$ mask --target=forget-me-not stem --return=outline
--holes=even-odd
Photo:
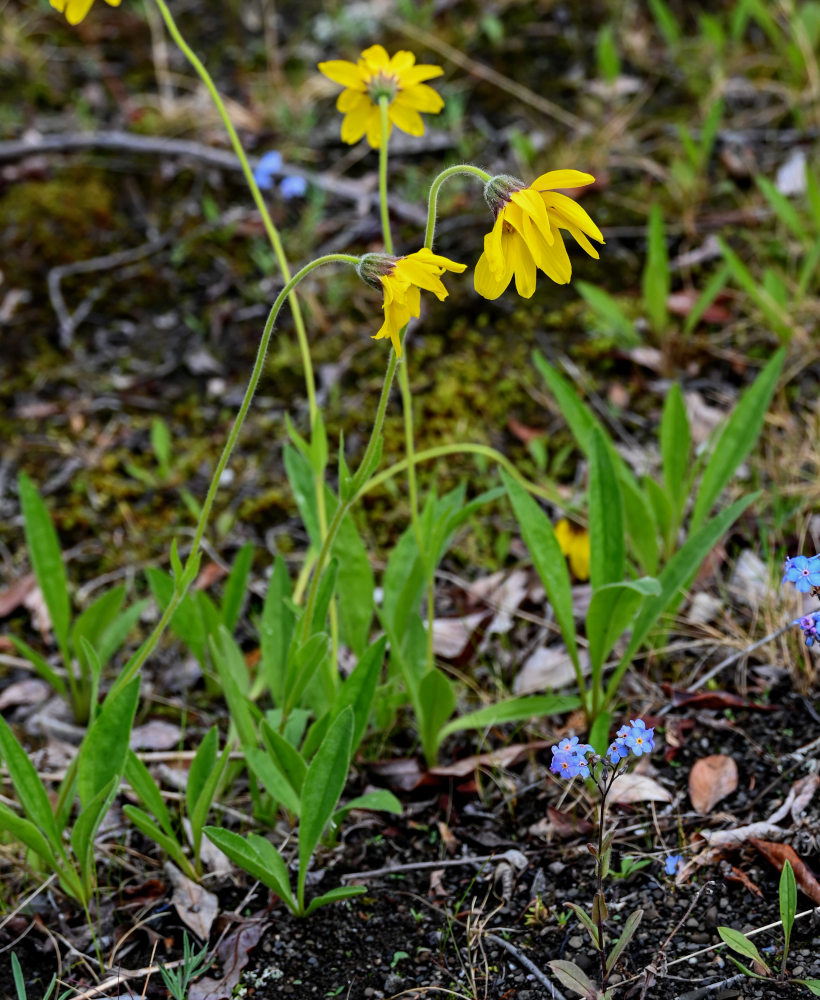
[[[260,341],[255,361],[243,399],[215,470],[200,514],[190,552],[183,567],[181,578],[176,580],[172,598],[151,634],[127,664],[111,690],[125,685],[134,677],[152,652],[192,581],[188,578],[195,563],[220,482],[238,438],[264,368],[265,359],[277,316],[283,304],[301,280],[318,267],[326,264],[338,262],[356,265],[360,258],[347,254],[329,254],[311,261],[298,271],[284,286],[271,307]]]

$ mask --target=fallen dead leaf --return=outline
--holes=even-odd
[[[430,874],[428,896],[432,899],[442,899],[447,898],[448,892],[444,884],[445,869],[433,869]]]
[[[669,697],[673,707],[687,706],[708,709],[738,708],[751,709],[762,711],[778,711],[781,706],[761,704],[754,702],[737,695],[722,691],[691,692],[675,688],[664,682],[661,687]]]
[[[549,821],[552,825],[556,834],[563,839],[573,838],[581,836],[587,836],[593,831],[593,825],[589,820],[548,806],[547,815]]]
[[[736,867],[726,861],[722,861],[720,865],[720,870],[722,875],[725,880],[738,882],[743,885],[753,894],[762,899],[764,895],[760,889],[743,870]]]
[[[695,811],[703,815],[711,812],[715,805],[736,790],[738,785],[738,768],[733,758],[727,755],[710,755],[695,762],[690,772],[688,784],[690,798]]]
[[[794,783],[782,805],[769,817],[769,822],[780,822],[790,811],[794,821],[798,822],[820,785],[820,774],[812,773],[798,780]]]
[[[0,711],[13,707],[24,705],[35,705],[45,700],[52,692],[51,686],[39,678],[30,678],[10,684],[0,695]]]
[[[152,750],[156,751],[173,749],[179,746],[182,736],[180,726],[161,720],[151,720],[146,723],[132,729],[130,739],[130,749],[135,750]]]
[[[785,836],[788,831],[774,823],[764,820],[730,830],[700,830],[700,836],[713,848],[725,849],[743,846],[753,838],[773,838]]]
[[[549,741],[534,741],[526,744],[515,744],[487,753],[469,756],[451,764],[430,769],[429,774],[438,777],[449,777],[462,778],[472,774],[479,768],[503,768],[511,766],[523,759],[530,754],[549,746]]]
[[[241,925],[233,932],[225,937],[217,949],[217,956],[222,968],[222,978],[218,980],[208,977],[202,978],[189,987],[188,1000],[230,1000],[239,981],[243,970],[249,961],[249,954],[258,943],[266,928],[266,924],[259,918]]]
[[[460,617],[440,618],[433,620],[433,649],[435,654],[443,658],[454,660],[460,658],[467,648],[475,632],[492,614],[488,611],[482,611]]]
[[[187,927],[202,940],[208,940],[213,922],[217,915],[219,909],[217,896],[188,878],[170,862],[166,862],[164,870],[173,887],[172,902],[180,918]]]
[[[25,600],[36,585],[36,579],[33,573],[29,573],[18,579],[7,588],[0,592],[0,618],[6,617],[23,605]]]
[[[444,821],[438,821],[438,830],[441,840],[449,854],[454,855],[459,847],[460,842],[451,829]]]
[[[623,804],[652,801],[672,802],[672,795],[656,781],[648,776],[632,772],[615,778],[611,785],[610,800]]]
[[[796,882],[801,891],[817,905],[820,906],[820,884],[812,871],[801,859],[790,845],[781,843],[767,841],[752,837],[750,842],[778,871],[782,871],[785,861],[789,861],[793,870]]]
[[[575,681],[575,673],[573,664],[564,646],[538,647],[527,659],[513,681],[513,691],[517,696],[547,690],[557,690]],[[586,676],[590,671],[589,658],[585,650],[579,650],[582,673]]]

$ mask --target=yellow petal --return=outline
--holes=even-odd
[[[366,86],[362,73],[357,64],[344,60],[333,60],[318,63],[318,68],[321,73],[333,81],[353,90],[364,91]]]
[[[546,247],[540,266],[550,279],[559,284],[564,284],[570,281],[572,270],[570,261],[559,229],[553,229],[554,242],[550,247]]]
[[[364,50],[361,54],[360,63],[364,62],[369,70],[375,73],[381,70],[387,70],[389,63],[389,56],[383,46],[376,44]]]
[[[372,103],[368,101],[358,107],[352,112],[347,114],[342,121],[341,136],[342,141],[351,145],[357,143],[367,131],[369,121],[372,110]]]
[[[487,264],[495,272],[500,274],[504,272],[505,268],[505,263],[503,255],[502,235],[505,219],[505,210],[501,211],[490,233],[485,236],[484,243],[484,251],[487,256]]]
[[[372,103],[366,92],[346,88],[339,95],[336,102],[336,107],[339,112],[345,114],[357,111],[362,107],[369,107]]]
[[[426,247],[408,256],[426,263],[428,262],[440,268],[460,273],[466,269],[467,265],[452,261],[452,260],[441,255],[434,254],[430,249]]]
[[[565,195],[553,192],[547,192],[542,195],[548,210],[554,216],[558,216],[558,225],[562,225],[566,222],[575,226],[582,231],[599,242],[604,243],[603,235],[588,214],[578,203]]]
[[[486,250],[478,260],[474,273],[474,286],[477,293],[485,298],[492,300],[496,299],[506,290],[512,277],[512,268],[506,261],[502,261],[502,271],[495,271],[488,262],[488,257]]]
[[[584,186],[594,182],[595,178],[587,173],[571,169],[561,169],[546,172],[538,177],[530,186],[537,191],[560,189],[571,189]]]
[[[412,108],[400,105],[395,101],[388,106],[388,116],[390,120],[399,129],[413,136],[420,136],[424,134],[424,124],[422,119],[418,112]]]
[[[376,105],[371,105],[371,111],[369,112],[366,130],[367,132],[367,141],[372,148],[377,149],[381,147],[381,117],[380,110]],[[392,131],[392,124],[388,121],[387,135],[389,136]]]
[[[58,11],[58,12],[63,13],[65,9],[67,0],[50,0],[50,5]]]
[[[530,298],[535,291],[536,283],[536,268],[531,254],[523,238],[518,234],[511,235],[509,253],[514,271],[516,288],[517,292],[524,298]]]
[[[117,7],[120,5],[121,0],[106,0],[107,3],[112,6]]]
[[[444,72],[442,68],[432,64],[421,64],[402,71],[400,77],[400,82],[403,88],[410,88],[426,80],[441,76]]]
[[[542,196],[537,192],[529,188],[514,192],[511,196],[511,201],[520,206],[523,212],[530,216],[533,222],[543,235],[547,243],[552,243],[552,238],[549,219],[545,202]]]
[[[415,54],[406,50],[400,50],[391,57],[388,64],[388,72],[393,75],[400,75],[410,69],[415,63]]]
[[[583,233],[573,225],[567,223],[566,227],[575,240],[586,252],[589,255],[595,259],[599,259],[599,254]]]
[[[433,88],[420,84],[399,91],[393,103],[395,105],[400,105],[414,109],[420,112],[437,113],[444,107],[444,100]]]

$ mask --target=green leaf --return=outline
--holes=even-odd
[[[632,477],[619,476],[621,486],[625,526],[631,545],[633,554],[645,573],[653,576],[658,572],[660,555],[658,540],[658,528],[653,510],[646,496]]]
[[[594,984],[580,968],[573,962],[565,960],[554,960],[547,963],[562,984],[577,993],[586,1000],[593,1000],[597,994],[597,990]]]
[[[310,902],[305,912],[305,917],[309,916],[319,908],[332,903],[361,895],[366,892],[366,886],[339,886],[319,896],[313,898]]]
[[[679,525],[687,494],[686,482],[690,465],[691,437],[690,428],[680,384],[676,382],[670,386],[664,405],[660,431],[660,441],[665,489],[675,513],[675,526]]]
[[[90,665],[86,663],[81,651],[80,639],[85,638],[93,648],[97,648],[104,632],[115,620],[122,606],[125,595],[125,586],[121,585],[101,595],[78,616],[71,631],[71,641],[73,650],[78,656],[85,671],[90,671]]]
[[[418,700],[425,706],[424,713],[417,718],[417,722],[423,750],[428,766],[434,766],[437,761],[438,750],[441,740],[441,731],[455,709],[456,697],[452,682],[442,671],[434,666],[423,678],[419,686]]]
[[[301,797],[302,790],[307,769],[306,760],[296,747],[288,740],[286,736],[277,731],[266,719],[262,724],[261,730],[262,738],[270,756],[277,768],[289,783],[297,797]]]
[[[713,303],[724,288],[729,276],[729,268],[724,262],[709,278],[697,300],[684,321],[683,332],[687,337],[692,334],[706,311]]]
[[[221,606],[221,622],[229,632],[234,633],[246,596],[248,579],[253,561],[254,551],[253,543],[247,542],[240,548],[235,557],[231,570],[225,583]]]
[[[350,760],[353,725],[353,710],[347,707],[329,727],[326,736],[309,766],[303,783],[299,837],[298,901],[303,906],[305,880],[310,859],[321,837],[325,827],[332,816],[344,788]]]
[[[59,854],[62,850],[62,842],[47,793],[28,756],[17,741],[5,720],[0,715],[0,755],[5,761],[8,772],[21,806],[26,816],[47,839],[53,851]]]
[[[47,661],[36,651],[21,639],[13,635],[7,635],[19,653],[29,661],[36,672],[40,676],[58,693],[65,698],[68,694],[66,684],[62,677],[54,671]]]
[[[288,668],[285,688],[283,694],[282,709],[287,714],[295,707],[300,706],[300,699],[319,668],[329,655],[329,637],[323,632],[317,632],[293,652]]]
[[[599,946],[598,941],[598,929],[591,918],[579,904],[572,902],[566,902],[564,905],[575,913],[590,935],[594,948],[597,950]]]
[[[38,825],[25,818],[19,816],[3,803],[0,803],[0,830],[4,830],[11,834],[15,839],[38,855],[50,868],[57,868],[58,862],[54,850],[42,833]]]
[[[248,766],[274,800],[282,805],[293,815],[299,816],[301,812],[301,803],[299,795],[277,761],[265,752],[255,747],[246,747],[244,752]]]
[[[639,908],[632,912],[626,920],[623,931],[613,947],[606,961],[606,970],[609,974],[615,966],[619,957],[631,940],[643,916],[643,909]]]
[[[658,29],[665,43],[671,48],[676,48],[680,40],[680,28],[674,15],[664,0],[649,0],[649,6]]]
[[[202,739],[190,767],[185,790],[187,811],[190,818],[209,776],[215,769],[218,749],[218,729],[215,724],[208,731]]]
[[[721,238],[717,237],[721,252],[734,280],[757,306],[771,325],[780,338],[784,341],[790,340],[793,332],[790,317],[762,287],[737,255]]]
[[[118,691],[110,692],[101,706],[78,751],[77,786],[82,808],[86,810],[112,779],[119,780],[123,774],[129,749],[129,740],[139,697],[140,679],[138,675]]]
[[[197,865],[199,866],[200,851],[203,828],[214,799],[217,787],[226,769],[230,759],[231,745],[227,742],[211,773],[207,777],[193,808],[189,813],[194,853]]]
[[[589,482],[590,578],[593,592],[605,585],[622,580],[625,572],[625,545],[621,494],[615,470],[610,458],[603,432],[596,428],[591,435]]]
[[[752,385],[744,392],[716,440],[710,458],[702,476],[690,523],[690,532],[702,524],[724,488],[751,450],[758,438],[786,356],[785,349],[780,349],[774,355]]]
[[[638,580],[611,583],[594,591],[586,615],[586,632],[588,639],[593,687],[600,687],[602,666],[618,639],[631,624],[636,613],[646,597],[660,595],[661,585],[655,578],[644,577]]]
[[[588,306],[598,319],[603,328],[607,333],[611,333],[620,347],[625,348],[636,347],[640,342],[640,337],[634,323],[624,311],[617,300],[602,289],[595,285],[579,280],[574,284]]]
[[[648,224],[648,253],[642,281],[643,298],[650,326],[657,337],[661,338],[666,334],[669,320],[667,308],[667,301],[670,289],[669,265],[665,231],[661,207],[656,203],[651,206]]]
[[[124,777],[140,800],[157,819],[163,831],[170,837],[174,837],[174,830],[170,815],[159,788],[150,773],[147,767],[130,748],[126,758]]]
[[[795,979],[793,982],[805,985],[813,995],[820,996],[820,979]]]
[[[789,949],[791,932],[793,927],[797,908],[797,893],[795,876],[790,862],[785,859],[779,885],[779,904],[781,920],[783,925],[785,942],[783,960],[784,966]]]
[[[790,200],[779,191],[772,182],[762,176],[756,176],[755,181],[777,217],[784,226],[791,231],[794,236],[803,243],[810,243],[810,235],[803,224],[802,217]]]
[[[150,433],[152,448],[158,464],[163,474],[167,475],[170,468],[171,448],[171,436],[168,426],[162,418],[156,416],[152,421]]]
[[[524,696],[503,700],[480,709],[460,716],[445,725],[439,732],[439,742],[443,740],[452,733],[468,729],[482,730],[488,727],[505,723],[523,721],[540,716],[563,714],[574,710],[580,706],[580,700],[577,696],[553,695],[539,695],[535,696]]]
[[[272,845],[259,835],[251,834],[246,838],[223,828],[209,826],[204,829],[205,835],[232,861],[276,893],[294,913],[298,913],[298,907],[291,891],[285,862]],[[260,845],[263,840],[267,847]]]
[[[266,594],[259,626],[261,653],[261,667],[271,692],[275,704],[281,706],[286,678],[287,659],[296,619],[291,603],[292,594],[287,568],[282,556],[277,555]]]
[[[537,572],[546,592],[576,671],[580,691],[584,688],[578,657],[570,579],[565,559],[555,536],[554,530],[546,515],[526,490],[502,470],[501,476],[508,491],[514,511]]]
[[[163,831],[146,812],[131,804],[125,804],[123,808],[123,814],[126,819],[157,845],[189,878],[196,880],[197,874],[190,860],[186,855],[183,848],[174,835]]]
[[[171,631],[188,647],[202,667],[207,666],[208,633],[204,626],[198,606],[190,594],[186,594],[178,604],[170,620],[169,626]],[[165,610],[171,602],[175,587],[173,578],[157,568],[150,568],[145,571],[150,590],[161,610]]]
[[[241,650],[231,635],[221,626],[216,636],[211,637],[211,648],[212,656],[228,706],[230,717],[243,747],[256,746],[258,742],[254,709],[249,698],[249,681],[247,667]]]
[[[684,590],[688,587],[703,561],[721,537],[748,506],[757,498],[758,494],[752,494],[737,501],[721,512],[705,525],[689,536],[684,544],[669,561],[658,578],[661,590],[657,596],[647,598],[634,623],[629,644],[607,686],[605,703],[609,704],[616,695],[621,678],[631,662],[633,656],[663,613],[678,602]]]
[[[127,637],[139,620],[143,612],[150,603],[150,599],[143,599],[128,607],[115,618],[104,630],[94,646],[97,652],[100,662],[103,667],[108,663],[113,655],[122,645]]]
[[[24,532],[33,569],[50,617],[55,636],[67,669],[71,669],[69,649],[70,600],[66,573],[58,537],[47,508],[33,483],[25,473],[21,472],[19,476],[19,495],[24,521]]]
[[[71,843],[83,884],[85,903],[91,900],[96,884],[96,870],[94,854],[94,839],[101,823],[113,802],[119,788],[119,776],[115,775],[81,810],[75,821],[71,836]]]
[[[760,955],[755,945],[744,935],[740,932],[728,927],[722,926],[718,926],[717,930],[722,940],[735,951],[759,964],[769,974],[771,974],[771,970]]]
[[[593,700],[593,707],[595,711],[595,716],[590,728],[589,741],[595,750],[600,756],[604,756],[609,745],[609,734],[611,729],[612,717],[610,712],[602,709],[601,704],[597,704]]]
[[[334,827],[339,827],[349,813],[353,810],[383,811],[396,815],[401,815],[403,810],[401,803],[393,793],[386,789],[378,789],[364,794],[346,802],[344,806],[333,814],[332,823]]]

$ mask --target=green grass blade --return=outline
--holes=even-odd
[[[615,469],[602,431],[596,428],[591,435],[589,486],[590,577],[593,592],[606,584],[622,581],[625,571],[625,541],[621,493]]]
[[[562,714],[575,710],[581,703],[575,695],[534,695],[503,700],[470,713],[460,715],[444,726],[439,733],[440,742],[455,732],[471,729],[479,730],[492,726],[506,723],[523,721],[540,716]]]

